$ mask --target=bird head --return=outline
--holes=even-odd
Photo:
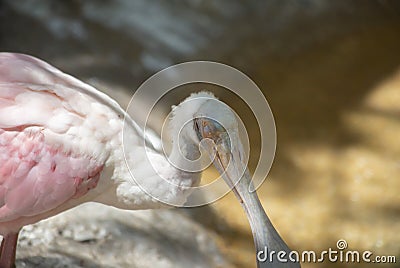
[[[196,160],[206,162],[212,161],[219,171],[226,171],[230,162],[234,160],[238,160],[240,164],[240,169],[243,173],[247,165],[242,140],[239,136],[239,125],[240,119],[231,108],[224,103],[218,100],[213,94],[206,92],[202,92],[193,94],[178,105],[173,107],[173,116],[171,122],[172,141],[179,144],[174,148],[179,148],[183,156],[188,158],[186,162],[182,162],[181,168],[186,168]],[[235,176],[235,181],[237,182],[239,176]],[[231,182],[228,186],[232,187]]]
[[[236,186],[242,178],[248,188],[251,179],[247,170],[247,157],[243,146],[244,140],[239,134],[239,125],[240,119],[230,107],[216,98],[213,94],[206,92],[194,93],[177,106],[173,108],[173,117],[171,122],[173,139],[173,143],[178,143],[178,146],[172,146],[181,150],[181,156],[189,158],[178,163],[179,168],[185,169],[189,171],[198,171],[188,169],[188,167],[193,167],[194,162],[202,162],[203,168],[211,162],[213,164],[229,187],[234,191],[241,203],[243,198],[241,194],[237,191]],[[202,164],[197,163],[196,168]]]

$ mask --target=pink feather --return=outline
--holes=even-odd
[[[0,235],[19,230],[23,225],[35,222],[56,213],[60,208],[71,200],[84,196],[87,192],[96,187],[107,157],[104,153],[105,139],[101,136],[87,119],[96,120],[98,124],[107,123],[108,117],[101,114],[92,113],[89,105],[94,102],[90,97],[78,92],[73,88],[91,88],[82,82],[61,72],[47,63],[26,55],[7,53],[0,53]],[[89,146],[84,146],[87,141],[94,142],[95,146],[91,154]],[[95,140],[95,133],[100,138]],[[87,104],[82,107],[81,103]]]

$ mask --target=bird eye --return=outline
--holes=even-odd
[[[207,136],[211,136],[212,135],[212,131],[213,131],[211,127],[209,125],[205,125],[204,128],[204,134]]]

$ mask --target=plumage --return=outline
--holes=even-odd
[[[130,209],[162,206],[158,202],[143,192],[133,180],[125,179],[129,177],[122,150],[123,116],[105,104],[117,105],[112,99],[78,80],[59,71],[46,63],[27,55],[4,53],[0,53],[0,172],[1,176],[0,197],[0,233],[4,235],[11,231],[17,231],[24,225],[29,224],[85,201],[97,201],[124,208],[128,205]],[[176,197],[185,201],[176,188],[167,193],[154,184],[154,196],[170,194],[172,199]],[[155,161],[165,166],[165,170],[170,178],[175,177],[175,169],[170,169],[167,161],[153,152]],[[139,164],[144,158],[144,148],[126,156]],[[133,128],[131,133],[124,133],[129,137],[132,147],[142,147]],[[141,173],[146,178],[152,177],[152,169],[142,168]],[[101,98],[102,102],[92,96]],[[97,183],[101,188],[96,190]]]

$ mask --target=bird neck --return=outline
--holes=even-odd
[[[196,147],[186,140],[182,140],[176,143],[172,143],[173,147],[171,153],[168,157],[160,151],[143,146],[144,140],[136,134],[135,129],[128,127],[124,132],[124,144],[130,144],[125,150],[115,149],[110,160],[111,178],[115,183],[113,187],[110,187],[110,194],[99,196],[96,201],[118,207],[124,209],[144,209],[164,207],[166,205],[181,206],[185,203],[193,188],[192,187],[199,184],[201,172],[188,172],[198,165],[187,166],[187,159],[195,159],[199,152],[196,151]],[[178,144],[184,145],[179,148]]]

